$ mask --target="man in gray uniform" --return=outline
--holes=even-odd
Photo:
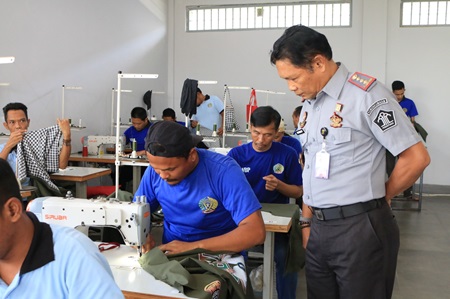
[[[303,209],[302,222],[311,221],[311,226],[303,228],[304,240],[306,246],[306,271],[308,298],[391,298],[393,289],[399,244],[399,230],[389,205],[391,198],[413,184],[430,162],[430,158],[420,138],[389,90],[374,78],[360,73],[349,73],[345,66],[333,61],[331,48],[325,36],[307,27],[299,25],[288,28],[274,44],[270,61],[276,66],[279,76],[287,81],[290,90],[302,98],[303,108],[300,118],[300,138],[305,157],[303,175],[304,191],[303,200],[311,209]],[[386,165],[385,148],[400,157],[390,178],[386,181],[385,170]]]

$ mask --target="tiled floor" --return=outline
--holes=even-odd
[[[398,260],[396,280],[393,299],[437,299],[450,298],[450,195],[448,196],[425,196],[423,200],[422,208],[421,212],[411,211],[394,210],[400,229],[401,239],[401,245]],[[306,298],[306,286],[305,282],[304,271],[301,271],[297,290],[297,299]],[[394,206],[409,204],[409,203],[396,202]],[[275,294],[273,298],[277,298]]]
[[[450,298],[450,196],[424,196],[421,212],[397,210],[396,207],[409,206],[416,207],[416,203],[405,203],[397,201],[393,203],[394,213],[400,228],[401,244],[398,259],[396,281],[392,299],[422,299],[429,298],[437,299]],[[297,292],[297,298],[306,298],[306,291],[304,271],[301,272]]]

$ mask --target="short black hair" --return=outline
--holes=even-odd
[[[7,200],[13,197],[17,198],[21,200],[20,189],[15,175],[13,171],[8,162],[0,158],[0,178],[1,176],[0,183],[0,211],[2,211],[3,207]]]
[[[163,118],[166,117],[170,117],[174,119],[176,119],[176,115],[174,110],[171,108],[165,108],[167,109],[163,110],[162,116]]]
[[[301,25],[295,25],[285,30],[282,36],[274,43],[270,59],[271,62],[274,66],[278,60],[288,59],[292,64],[298,67],[311,69],[311,64],[315,56],[319,54],[330,60],[332,59],[332,50],[326,36],[308,27]]]
[[[270,106],[260,106],[252,112],[250,119],[250,122],[252,126],[257,127],[264,127],[268,126],[274,122],[275,128],[277,132],[280,125],[281,120],[281,116],[277,110]]]
[[[302,108],[302,104],[301,106],[297,106],[294,110],[293,115],[298,116],[296,117],[300,116],[300,115]]]
[[[401,81],[397,80],[392,83],[392,90],[394,91],[404,89],[405,87],[404,83]]]
[[[131,113],[131,117],[134,118],[138,118],[142,120],[145,120],[147,117],[147,112],[144,108],[140,107],[136,107],[132,109]]]
[[[6,121],[7,121],[7,117],[8,111],[13,110],[22,110],[24,113],[27,119],[28,119],[27,106],[22,103],[18,102],[12,102],[3,107],[4,119]]]

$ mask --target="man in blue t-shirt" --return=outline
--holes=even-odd
[[[91,240],[80,232],[72,228],[39,222],[36,216],[32,213],[23,211],[19,187],[15,176],[10,166],[4,159],[0,159],[0,298],[26,298],[30,299],[47,298],[125,298],[115,282],[108,262]]]
[[[414,101],[410,99],[405,97],[405,86],[403,82],[397,80],[392,83],[392,90],[397,100],[397,101],[413,124],[415,123],[415,117],[419,115],[416,107]],[[398,158],[394,156],[388,151],[386,151],[386,161],[387,173],[389,177],[393,170],[395,165]],[[410,186],[409,188],[403,191],[403,197],[408,199],[412,199],[413,186]]]
[[[195,115],[193,115],[191,122],[191,127],[195,129],[199,123],[201,128],[205,128],[211,131],[214,129],[214,123],[217,127],[217,134],[222,136],[223,132],[223,122],[224,124],[223,115],[224,105],[222,101],[216,96],[204,95],[201,90],[197,87],[197,96],[196,101],[197,107],[197,111]]]
[[[200,248],[206,250],[240,252],[263,242],[265,238],[265,232],[264,223],[260,212],[261,206],[237,163],[229,157],[203,149],[194,148],[197,136],[190,135],[189,129],[171,121],[160,121],[152,125],[148,132],[145,146],[150,166],[145,172],[135,196],[145,196],[153,211],[160,205],[164,214],[164,226],[162,244],[158,247],[165,253],[174,254]],[[150,250],[155,241],[150,234],[143,251]]]
[[[145,156],[145,138],[147,134],[148,130],[151,125],[147,115],[147,111],[141,107],[134,107],[131,112],[131,118],[132,126],[125,130],[124,135],[126,139],[125,144],[132,144],[133,140],[136,142],[136,156]],[[127,184],[132,181],[133,177],[133,171],[132,167],[128,166],[119,166],[119,184],[122,190],[126,190],[129,189]],[[111,177],[114,182],[115,179],[115,168],[113,168],[111,173]]]
[[[288,203],[290,198],[299,198],[302,194],[302,171],[298,159],[298,155],[295,150],[291,147],[279,142],[274,142],[281,120],[281,116],[276,110],[269,106],[258,107],[252,114],[250,118],[252,142],[232,149],[228,154],[237,161],[254,191],[260,202],[265,203]],[[285,263],[287,259],[287,249],[289,245],[289,238],[287,234],[277,233],[275,236],[275,250],[274,254],[276,265],[276,281],[278,298],[288,299],[295,298],[298,274],[285,272],[286,267]]]

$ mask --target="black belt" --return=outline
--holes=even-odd
[[[384,197],[375,199],[365,202],[361,202],[353,204],[328,208],[321,209],[312,207],[313,214],[315,215],[317,219],[323,221],[327,220],[342,219],[364,213],[372,210],[376,208],[380,207],[385,199]]]

